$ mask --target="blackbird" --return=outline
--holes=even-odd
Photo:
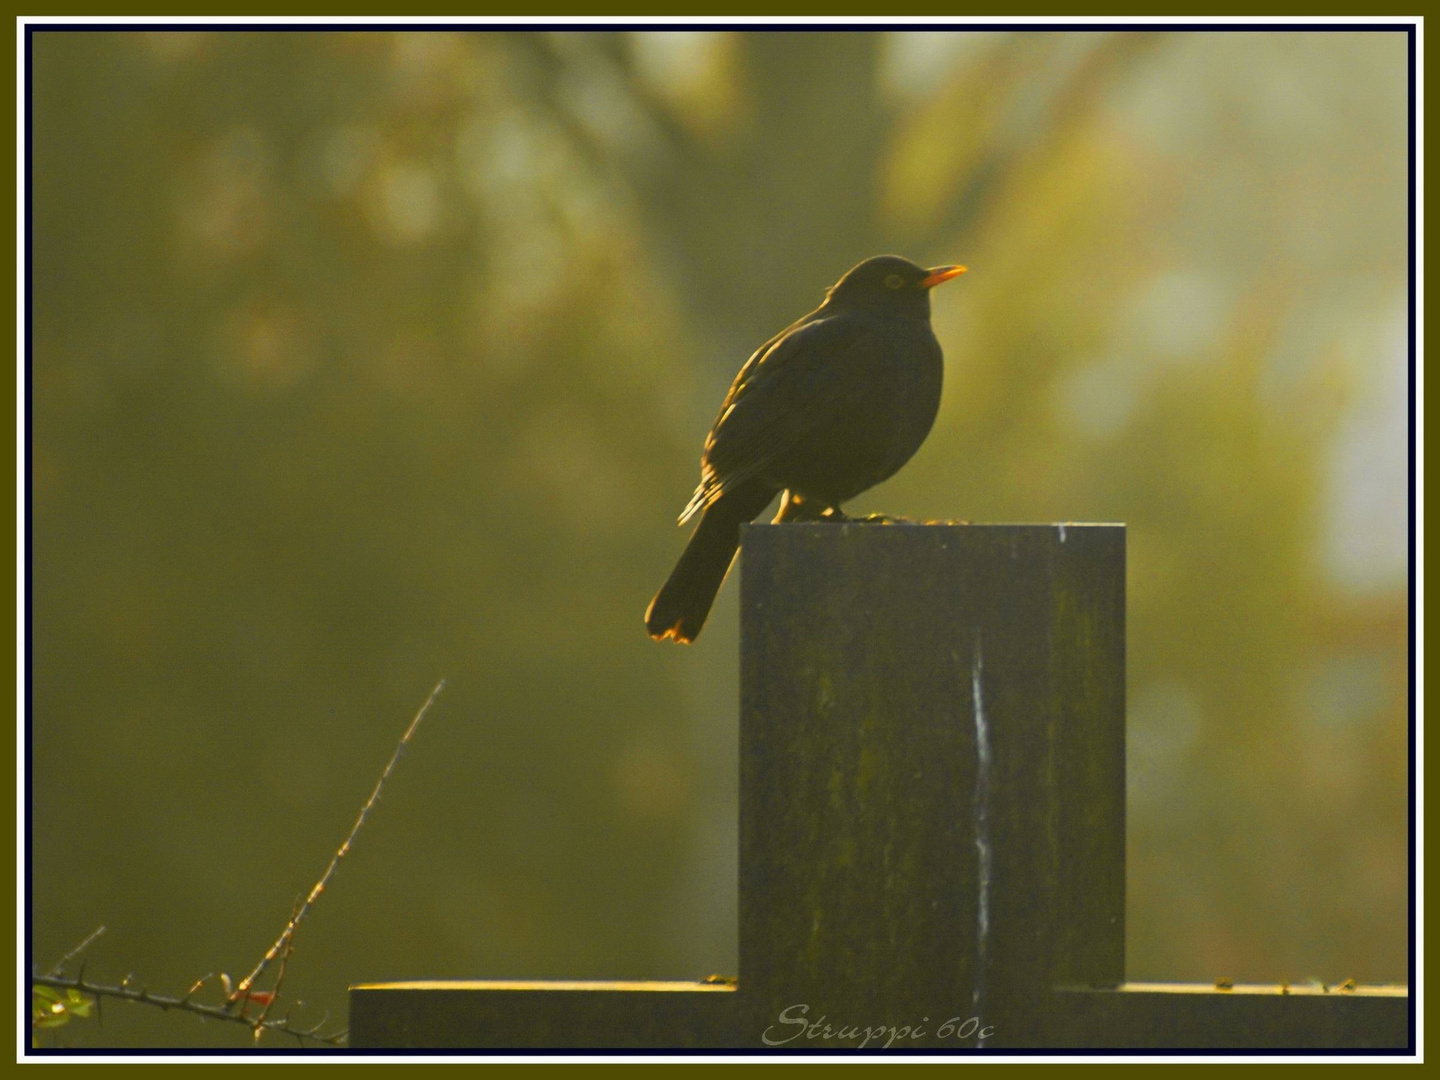
[[[861,261],[829,289],[823,304],[760,346],[743,366],[729,390],[703,448],[700,483],[679,519],[682,524],[699,512],[700,519],[680,559],[645,613],[650,636],[689,644],[698,635],[739,546],[739,526],[760,514],[779,491],[786,492],[776,521],[824,518],[843,521],[842,503],[894,474],[917,450],[932,427],[939,405],[943,372],[942,351],[930,325],[929,289],[966,271],[965,266],[922,267],[888,254]]]

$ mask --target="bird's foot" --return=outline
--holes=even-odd
[[[813,500],[808,500],[787,489],[779,510],[772,523],[811,522],[833,520],[827,517],[829,510],[823,509],[823,505]]]
[[[857,519],[852,519],[860,523],[871,524],[894,524],[911,523],[912,519],[901,517],[893,517],[889,515],[881,513],[873,513]]]

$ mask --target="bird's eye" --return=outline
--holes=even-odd
[[[891,274],[885,280],[886,287],[893,290],[901,288],[903,284],[903,280],[899,274]]]

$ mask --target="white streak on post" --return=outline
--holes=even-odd
[[[977,628],[972,669],[972,708],[975,726],[977,763],[974,796],[975,843],[977,854],[977,961],[971,1000],[983,1031],[984,1019],[980,1012],[983,995],[987,962],[992,854],[988,826],[989,777],[991,758],[987,720],[985,715],[982,684],[983,668],[983,653],[980,633]],[[977,1038],[977,1047],[983,1045],[983,1038]]]
[[[1066,542],[1066,525],[1063,523],[1058,523],[1058,530],[1059,540],[1062,545]]]

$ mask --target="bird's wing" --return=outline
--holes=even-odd
[[[701,482],[681,517],[682,522],[739,484],[762,471],[803,438],[828,412],[844,381],[836,377],[851,356],[877,346],[879,336],[861,320],[841,315],[800,323],[765,344],[747,361],[731,388],[704,446]]]

